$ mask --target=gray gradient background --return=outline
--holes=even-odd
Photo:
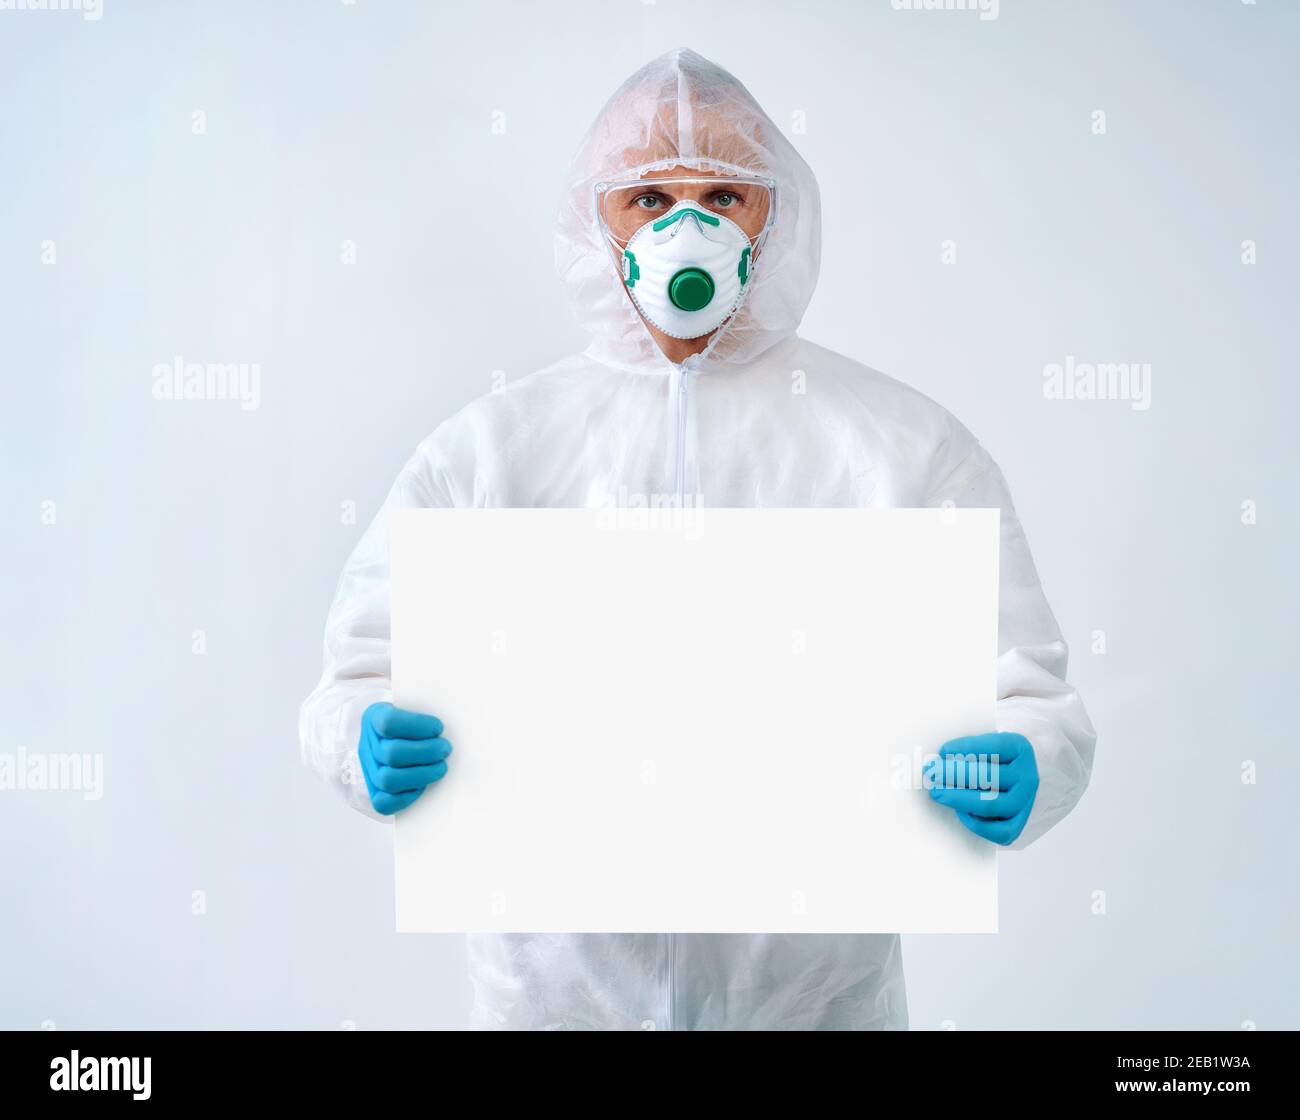
[[[394,935],[389,830],[347,810],[298,760],[296,708],[317,677],[324,611],[359,527],[340,524],[340,502],[354,500],[364,525],[417,440],[471,398],[583,345],[551,268],[552,218],[570,151],[610,91],[651,55],[686,44],[734,70],[783,127],[807,114],[796,143],[819,176],[824,197],[825,266],[803,334],[914,384],[958,414],[1006,470],[1100,738],[1092,788],[1074,814],[1030,851],[1002,856],[1001,935],[905,939],[913,1027],[1297,1027],[1296,543],[1297,141],[1299,6],[1282,0],[1002,1],[1000,17],[892,11],[888,0],[815,4],[563,3],[106,3],[100,22],[65,13],[0,12],[0,372],[3,378],[3,750],[103,752],[105,795],[0,792],[0,1027],[403,1027],[460,1025],[469,999],[460,939]],[[153,400],[150,368],[178,353],[190,360],[261,362],[263,407]],[[1044,400],[1041,370],[1066,358],[1153,364],[1153,406]],[[357,241],[358,264],[339,264],[341,240]],[[1242,240],[1258,241],[1258,265],[1241,265]],[[207,111],[208,135],[191,135],[191,110]],[[58,525],[40,525],[43,500],[58,502]],[[1091,135],[1092,110],[1107,111],[1108,135]],[[190,914],[191,891],[207,891],[207,915]],[[207,631],[207,655],[190,654],[192,630]],[[1258,525],[1241,525],[1244,499],[1258,502]],[[943,240],[958,242],[958,264],[940,264]],[[58,265],[41,265],[43,240],[57,241]],[[1240,782],[1244,759],[1258,763],[1258,785]],[[1092,631],[1105,630],[1108,653],[1090,653]]]

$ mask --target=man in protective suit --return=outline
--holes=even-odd
[[[973,808],[940,788],[933,795],[988,841],[1020,849],[1043,834],[1074,807],[1089,779],[1095,736],[1079,697],[1065,679],[1067,649],[1043,593],[1005,482],[995,463],[961,424],[924,395],[795,334],[820,269],[820,210],[817,184],[808,166],[736,78],[691,51],[678,49],[641,68],[614,94],[588,133],[572,166],[556,232],[556,263],[591,346],[469,405],[420,444],[345,567],[327,623],[324,675],[300,713],[304,759],[361,811],[381,818],[408,806],[453,764],[436,715],[395,710],[391,701],[386,513],[405,507],[575,507],[607,504],[618,495],[663,496],[720,507],[998,507],[1001,513],[997,734],[976,739],[1003,759],[999,797]],[[519,1028],[670,1029],[906,1029],[908,1011],[897,935],[470,935],[476,1026]]]

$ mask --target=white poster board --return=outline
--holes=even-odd
[[[994,730],[999,524],[994,510],[755,509],[438,509],[395,512],[391,528],[393,682],[396,705],[441,716],[454,747],[448,775],[395,820],[396,928],[408,932],[996,932],[996,848],[965,830],[921,788],[921,760],[948,738]]]

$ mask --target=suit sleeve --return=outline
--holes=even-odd
[[[298,723],[303,761],[336,789],[353,808],[378,820],[387,819],[373,811],[360,771],[357,751],[362,713],[373,703],[391,700],[388,515],[396,509],[452,505],[444,488],[431,481],[418,453],[398,477],[384,503],[351,554],[342,572],[325,626],[323,675],[302,706]]]
[[[958,507],[999,508],[1001,515],[998,663],[997,668],[997,730],[1020,733],[1032,743],[1040,774],[1040,787],[1026,827],[1010,848],[1022,849],[1041,837],[1070,811],[1082,796],[1090,778],[1096,735],[1077,690],[1066,681],[1068,650],[1042,589],[1024,532],[1018,519],[1002,471],[977,443],[931,492],[926,505],[941,506],[950,501]]]

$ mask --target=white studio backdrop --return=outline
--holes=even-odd
[[[824,201],[824,270],[803,334],[915,385],[966,421],[1005,468],[1099,736],[1093,785],[1076,812],[1032,849],[1000,857],[1001,934],[904,939],[913,1027],[1297,1027],[1296,757],[1290,720],[1297,671],[1296,362],[1298,7],[1280,0],[1002,1],[993,20],[968,11],[900,11],[889,1],[701,6],[674,0],[573,3],[103,3],[97,12],[0,10],[0,361],[5,535],[2,753],[89,751],[102,759],[102,795],[0,790],[0,1027],[409,1027],[461,1025],[469,999],[459,938],[394,934],[390,832],[346,809],[298,761],[296,710],[317,677],[324,614],[343,560],[415,443],[465,402],[583,345],[551,267],[552,220],[569,155],[605,98],[631,71],[661,51],[686,44],[737,73],[797,145],[819,177]],[[1069,362],[1150,365],[1147,400],[1048,400],[1043,370]],[[152,370],[177,360],[247,365],[247,402],[155,400]]]

